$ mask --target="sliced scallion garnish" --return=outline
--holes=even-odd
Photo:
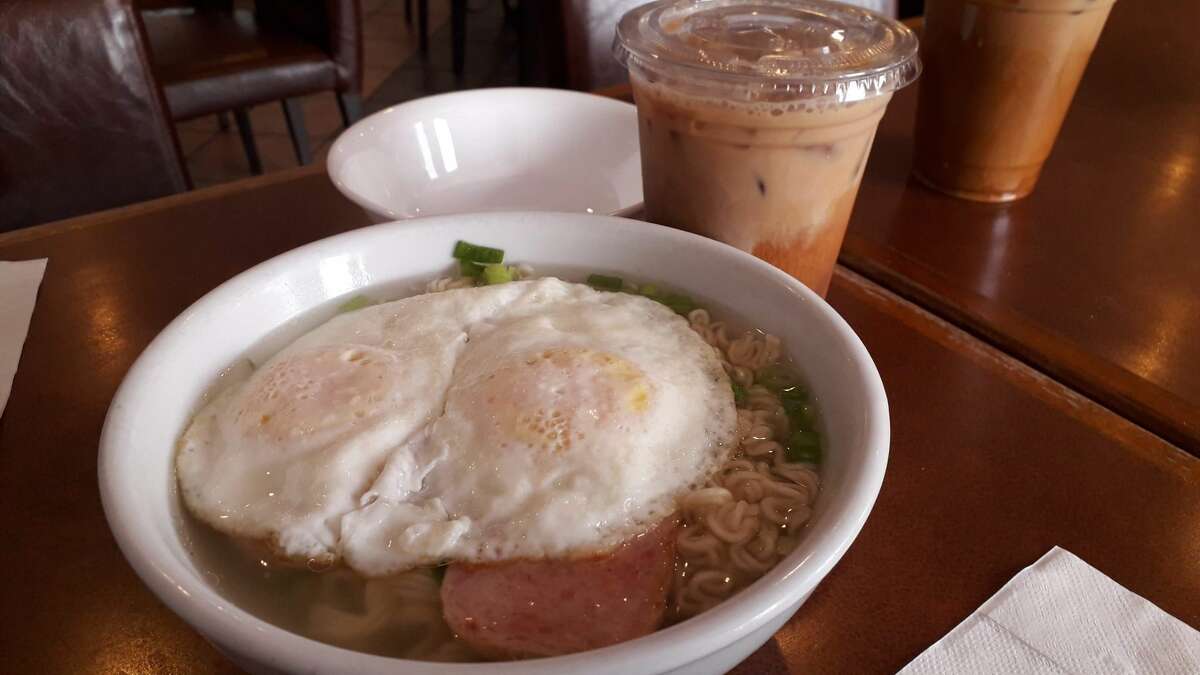
[[[459,262],[461,275],[465,277],[478,278],[482,273],[485,266],[475,262],[467,260],[460,260]]]
[[[588,285],[598,290],[612,291],[614,292],[621,291],[623,286],[623,278],[593,273],[588,276],[586,282]]]
[[[490,264],[483,268],[483,278],[486,284],[490,285],[506,283],[512,281],[513,277],[511,268],[501,264]]]
[[[375,301],[363,295],[357,295],[342,303],[338,308],[338,313],[345,313],[355,311],[376,304]]]
[[[653,299],[658,300],[682,316],[686,316],[698,306],[693,299],[687,296],[678,294],[669,294],[663,297],[657,297]]]
[[[771,391],[778,394],[790,388],[799,386],[798,378],[790,369],[781,364],[774,364],[758,370],[755,377],[755,383],[761,385]]]
[[[742,407],[747,398],[747,392],[745,388],[736,382],[731,381],[731,388],[732,388],[735,406]]]
[[[458,241],[454,248],[453,257],[460,260],[486,264],[501,263],[504,258],[504,251],[501,249],[478,245],[463,241]]]
[[[792,433],[785,447],[785,456],[788,461],[818,464],[821,460],[821,444],[819,435],[814,431],[797,431]]]

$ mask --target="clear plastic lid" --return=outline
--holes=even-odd
[[[677,86],[691,84],[740,100],[809,100],[841,103],[862,100],[900,89],[915,80],[920,71],[916,34],[899,22],[867,10],[825,0],[661,0],[633,9],[620,19],[614,44],[615,56],[632,70],[656,78],[670,78]]]

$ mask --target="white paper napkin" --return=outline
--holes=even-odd
[[[0,417],[4,412],[29,326],[38,291],[48,259],[16,262],[0,261]]]
[[[1200,674],[1200,633],[1115,582],[1068,551],[1056,547],[1031,566],[1020,572],[971,616],[900,671],[904,675],[946,675],[952,673],[1066,673],[1081,675],[1095,673]]]

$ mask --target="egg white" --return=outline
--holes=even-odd
[[[241,385],[229,387],[201,410],[181,439],[176,465],[183,502],[195,516],[223,532],[267,543],[279,557],[303,563],[312,560],[328,564],[339,559],[340,517],[358,507],[361,496],[374,480],[393,449],[424,429],[439,415],[458,355],[466,344],[465,327],[496,312],[522,292],[518,287],[495,286],[481,289],[467,302],[451,294],[423,295],[338,316],[292,343],[266,362]]]
[[[674,498],[706,479],[733,450],[736,420],[730,385],[715,351],[668,308],[639,296],[596,291],[584,285],[544,279],[423,295],[339,316],[276,354],[244,383],[211,400],[183,435],[177,465],[184,502],[195,515],[225,533],[269,543],[283,558],[332,562],[340,558],[365,576],[380,576],[443,560],[475,561],[574,556],[604,550],[649,527],[674,510]]]

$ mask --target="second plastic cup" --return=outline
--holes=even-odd
[[[955,196],[976,201],[1001,202],[1022,198],[1032,191],[1055,142],[1075,92],[1113,4],[1112,0],[927,0],[922,48],[927,71],[920,85],[914,167],[916,176],[928,185]]]
[[[614,50],[628,67],[638,114],[647,219],[708,236],[747,250],[789,272],[822,296],[826,293],[878,124],[893,92],[914,80],[920,69],[915,35],[900,23],[855,7],[817,0],[664,0],[634,9],[621,19]]]

